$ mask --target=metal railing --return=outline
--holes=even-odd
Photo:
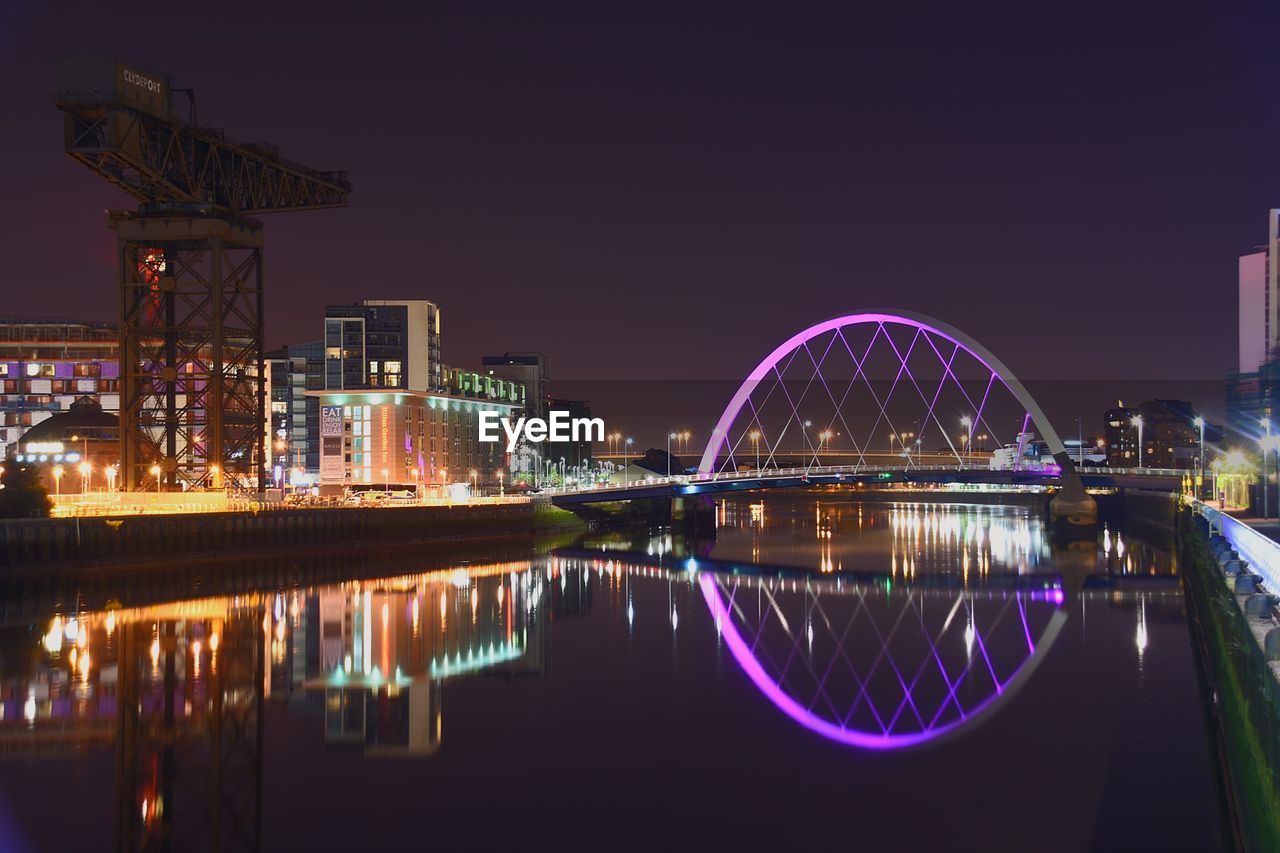
[[[1208,521],[1212,531],[1221,533],[1254,572],[1262,577],[1268,590],[1280,590],[1280,543],[1261,533],[1249,525],[1220,510],[1196,500],[1193,504],[1193,509]]]
[[[585,492],[642,489],[668,484],[687,485],[732,481],[781,479],[848,474],[857,475],[887,473],[905,474],[958,473],[985,474],[995,476],[1018,474],[1042,476],[1047,479],[1057,478],[1061,473],[1056,468],[1030,467],[1019,469],[997,469],[968,465],[921,465],[899,466],[873,465],[842,465],[755,469],[744,471],[716,472],[705,476],[695,475],[674,475],[640,479],[619,483],[595,483],[572,488],[544,489],[539,494],[552,495],[580,494]],[[1187,473],[1181,469],[1151,468],[1108,468],[1077,469],[1081,475],[1090,475],[1132,477],[1159,477],[1180,478]]]

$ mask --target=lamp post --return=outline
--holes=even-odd
[[[1206,422],[1203,416],[1197,415],[1192,422],[1199,432],[1199,445],[1198,470],[1197,482],[1195,488],[1195,494],[1198,499],[1203,497],[1203,486],[1205,466],[1205,455],[1204,451],[1205,435],[1205,428]]]
[[[821,467],[821,463],[820,454],[822,451],[824,444],[828,444],[832,435],[831,430],[824,430],[818,434],[818,454],[817,458],[818,466]]]
[[[1144,460],[1143,456],[1144,452],[1143,429],[1144,423],[1142,415],[1138,414],[1131,417],[1130,424],[1136,428],[1138,445],[1138,467],[1142,469]]]
[[[757,473],[758,477],[762,474],[760,465],[759,446],[759,441],[761,434],[759,430],[753,430],[750,434],[754,449]]]
[[[149,470],[149,471],[156,480],[157,495],[161,490],[161,475],[162,471],[160,465],[152,465]]]
[[[1267,452],[1271,447],[1272,443],[1271,436],[1271,426],[1269,418],[1263,417],[1258,421],[1265,431],[1265,435],[1260,441],[1262,452],[1262,461],[1261,470],[1262,474],[1263,516],[1264,521],[1269,517],[1269,490],[1268,485],[1269,477],[1267,467]]]
[[[107,488],[109,492],[115,492],[115,482],[117,474],[117,470],[114,465],[106,467],[105,471],[105,475],[107,479]]]
[[[92,469],[92,465],[86,461],[82,461],[78,467],[82,480],[82,493],[87,495],[88,491],[89,481]]]
[[[476,469],[471,469],[469,472],[470,479],[472,484],[472,496],[476,494],[478,487],[478,474]]]
[[[968,461],[972,443],[972,418],[966,414],[960,419],[960,423],[965,432],[962,438],[962,451],[966,462]]]
[[[667,437],[667,454],[666,462],[667,470],[666,474],[668,479],[670,479],[671,473],[671,442],[674,438],[678,440],[681,434],[674,432],[670,432]]]
[[[629,473],[627,469],[628,460],[627,462],[628,450],[633,442],[633,437],[626,437],[622,445],[623,466],[624,474],[624,484],[629,483]]]
[[[384,481],[384,493],[389,493],[389,470],[384,467],[381,471]]]
[[[217,464],[209,466],[210,481],[213,489],[217,489],[220,488],[220,468]]]
[[[499,483],[500,491],[500,497],[505,497],[504,484],[504,471],[500,469],[497,473]]]
[[[908,443],[908,440],[915,436],[914,432],[903,432],[899,437],[903,454],[906,458],[908,466],[911,464],[911,455]]]
[[[55,494],[60,496],[60,480],[63,473],[63,469],[61,465],[57,465],[53,468],[52,472],[55,482]]]

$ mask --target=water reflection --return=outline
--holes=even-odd
[[[621,555],[613,542],[600,545],[606,570],[666,575],[683,573],[705,603],[717,633],[739,668],[769,702],[801,726],[840,743],[874,749],[910,747],[950,736],[992,714],[1030,678],[1063,629],[1076,601],[1082,614],[1090,598],[1133,610],[1139,664],[1149,641],[1146,605],[1182,618],[1175,559],[1165,550],[1140,542],[1126,552],[1122,537],[1106,529],[1101,539],[1054,546],[1041,516],[1027,507],[968,504],[887,503],[803,499],[795,502],[726,502],[719,513],[719,536],[711,558],[676,558],[670,542],[660,539]],[[1158,587],[1128,585],[1127,578],[1143,575],[1166,582]],[[591,552],[571,552],[589,561]]]
[[[673,537],[605,537],[542,556],[420,573],[142,606],[45,613],[35,627],[15,625],[0,633],[0,745],[9,756],[41,757],[94,748],[115,750],[118,846],[181,848],[216,837],[256,847],[263,805],[264,709],[275,703],[306,738],[349,756],[420,758],[436,768],[449,726],[449,696],[474,680],[541,678],[550,670],[553,626],[599,610],[584,643],[601,640],[613,624],[641,644],[669,638],[673,671],[708,653],[726,662],[721,675],[753,689],[752,697],[724,710],[728,723],[751,718],[746,705],[759,704],[781,721],[847,746],[878,749],[914,746],[967,732],[1011,703],[1072,618],[1083,635],[1098,608],[1123,611],[1127,626],[1123,644],[1138,666],[1158,651],[1157,623],[1182,619],[1176,563],[1166,550],[1107,531],[1098,541],[1057,548],[1034,513],[1015,507],[843,504],[825,499],[795,504],[728,502],[722,506],[720,539],[710,548]]]

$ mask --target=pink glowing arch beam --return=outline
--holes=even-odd
[[[948,324],[911,311],[883,309],[841,316],[820,322],[796,334],[778,346],[762,360],[741,385],[720,417],[701,458],[698,470],[700,478],[714,474],[717,459],[729,438],[729,432],[758,385],[792,353],[815,337],[852,326],[873,324],[883,326],[895,325],[909,327],[950,342],[983,364],[1023,407],[1061,469],[1063,479],[1078,479],[1078,475],[1061,439],[1040,407],[1010,370],[985,347],[969,336]]]

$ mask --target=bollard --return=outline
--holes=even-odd
[[[1254,619],[1270,619],[1275,606],[1280,600],[1277,596],[1266,593],[1256,593],[1248,597],[1244,603],[1244,611],[1247,618]]]
[[[1252,594],[1258,591],[1260,578],[1256,575],[1245,572],[1236,576],[1233,589],[1236,594]]]

